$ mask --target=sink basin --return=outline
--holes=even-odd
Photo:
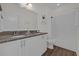
[[[19,35],[17,36],[13,36],[10,38],[14,39],[17,38],[25,37],[25,35]]]

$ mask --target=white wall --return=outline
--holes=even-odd
[[[49,36],[53,37],[51,39],[53,40],[53,44],[55,44],[59,46],[67,49],[72,50],[74,51],[79,50],[79,43],[78,45],[79,41],[78,38],[79,40],[79,35],[78,37],[79,33],[79,29],[78,31],[79,25],[79,19],[78,21],[79,17],[79,12],[77,8],[79,8],[78,6],[79,6],[78,4],[69,4],[67,5],[58,7],[57,9],[53,10],[54,9],[49,9],[43,6],[40,6],[34,7],[35,12],[39,13],[38,14],[38,26],[41,31],[48,32],[49,34]],[[46,16],[45,23],[46,21],[46,24],[42,24],[41,21],[44,20],[40,17],[44,16],[42,15]],[[50,19],[51,16],[55,17],[52,19],[52,23],[53,21],[52,26],[52,28],[50,22],[51,22]]]
[[[53,16],[51,15],[52,13],[51,13],[51,10],[46,7],[46,6],[43,6],[39,4],[35,4],[35,5],[33,5],[33,9],[38,14],[38,29],[40,29],[41,32],[50,32],[50,27],[51,25],[49,26],[49,24],[51,20],[51,16]],[[45,16],[45,19],[42,19],[42,16]],[[48,28],[49,27],[49,28]]]
[[[56,35],[54,40],[53,38],[53,43],[58,46],[71,50],[76,51],[77,49],[77,23],[78,25],[77,20],[78,20],[76,16],[77,16],[76,11],[78,11],[74,8],[66,7],[62,7],[58,9],[53,12],[53,15],[56,17],[54,17],[56,25]]]
[[[78,57],[79,55],[79,8],[78,11],[75,13],[77,14],[76,17],[77,21],[76,19],[77,31],[77,52],[76,50]]]
[[[56,39],[55,44],[56,44],[64,48],[71,49],[72,50],[76,50],[76,29],[74,25],[75,19],[75,14],[71,13],[70,13],[63,15],[59,16],[55,19],[56,21],[56,37],[55,41]]]
[[[51,45],[49,46],[52,50],[53,46],[53,40],[55,37],[55,21],[52,19],[51,21],[51,16],[53,16],[51,11],[53,11],[49,9],[45,6],[39,5],[41,4],[35,4],[37,5],[33,5],[33,11],[35,11],[38,15],[38,28],[40,31],[41,32],[47,32],[48,34],[48,40]],[[45,19],[42,19],[42,16],[45,16]],[[51,22],[52,20],[52,24]],[[52,25],[53,23],[53,27]],[[53,34],[52,35],[52,33],[53,33]]]
[[[2,22],[2,27],[1,31],[6,31],[10,30],[8,31],[13,30],[20,30],[33,29],[37,29],[37,24],[36,26],[37,22],[37,14],[24,8],[20,7],[20,5],[19,4],[15,4],[14,2],[14,4],[10,3],[3,3],[5,4],[1,4],[2,8],[2,13],[4,18],[2,19],[1,24]]]

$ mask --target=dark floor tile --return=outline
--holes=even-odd
[[[62,48],[54,45],[54,49],[53,50],[51,49],[47,49],[47,51],[42,55],[45,56],[77,56],[76,52]]]

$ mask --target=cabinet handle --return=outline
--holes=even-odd
[[[25,40],[24,39],[24,48],[26,44]]]
[[[21,48],[25,47],[26,43],[25,40],[22,40],[21,43]]]
[[[21,41],[21,48],[25,47],[24,46],[24,41]]]
[[[22,44],[22,40],[21,43],[21,49],[23,47]]]

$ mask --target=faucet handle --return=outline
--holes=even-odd
[[[14,32],[13,32],[15,36],[16,34],[15,30]]]

